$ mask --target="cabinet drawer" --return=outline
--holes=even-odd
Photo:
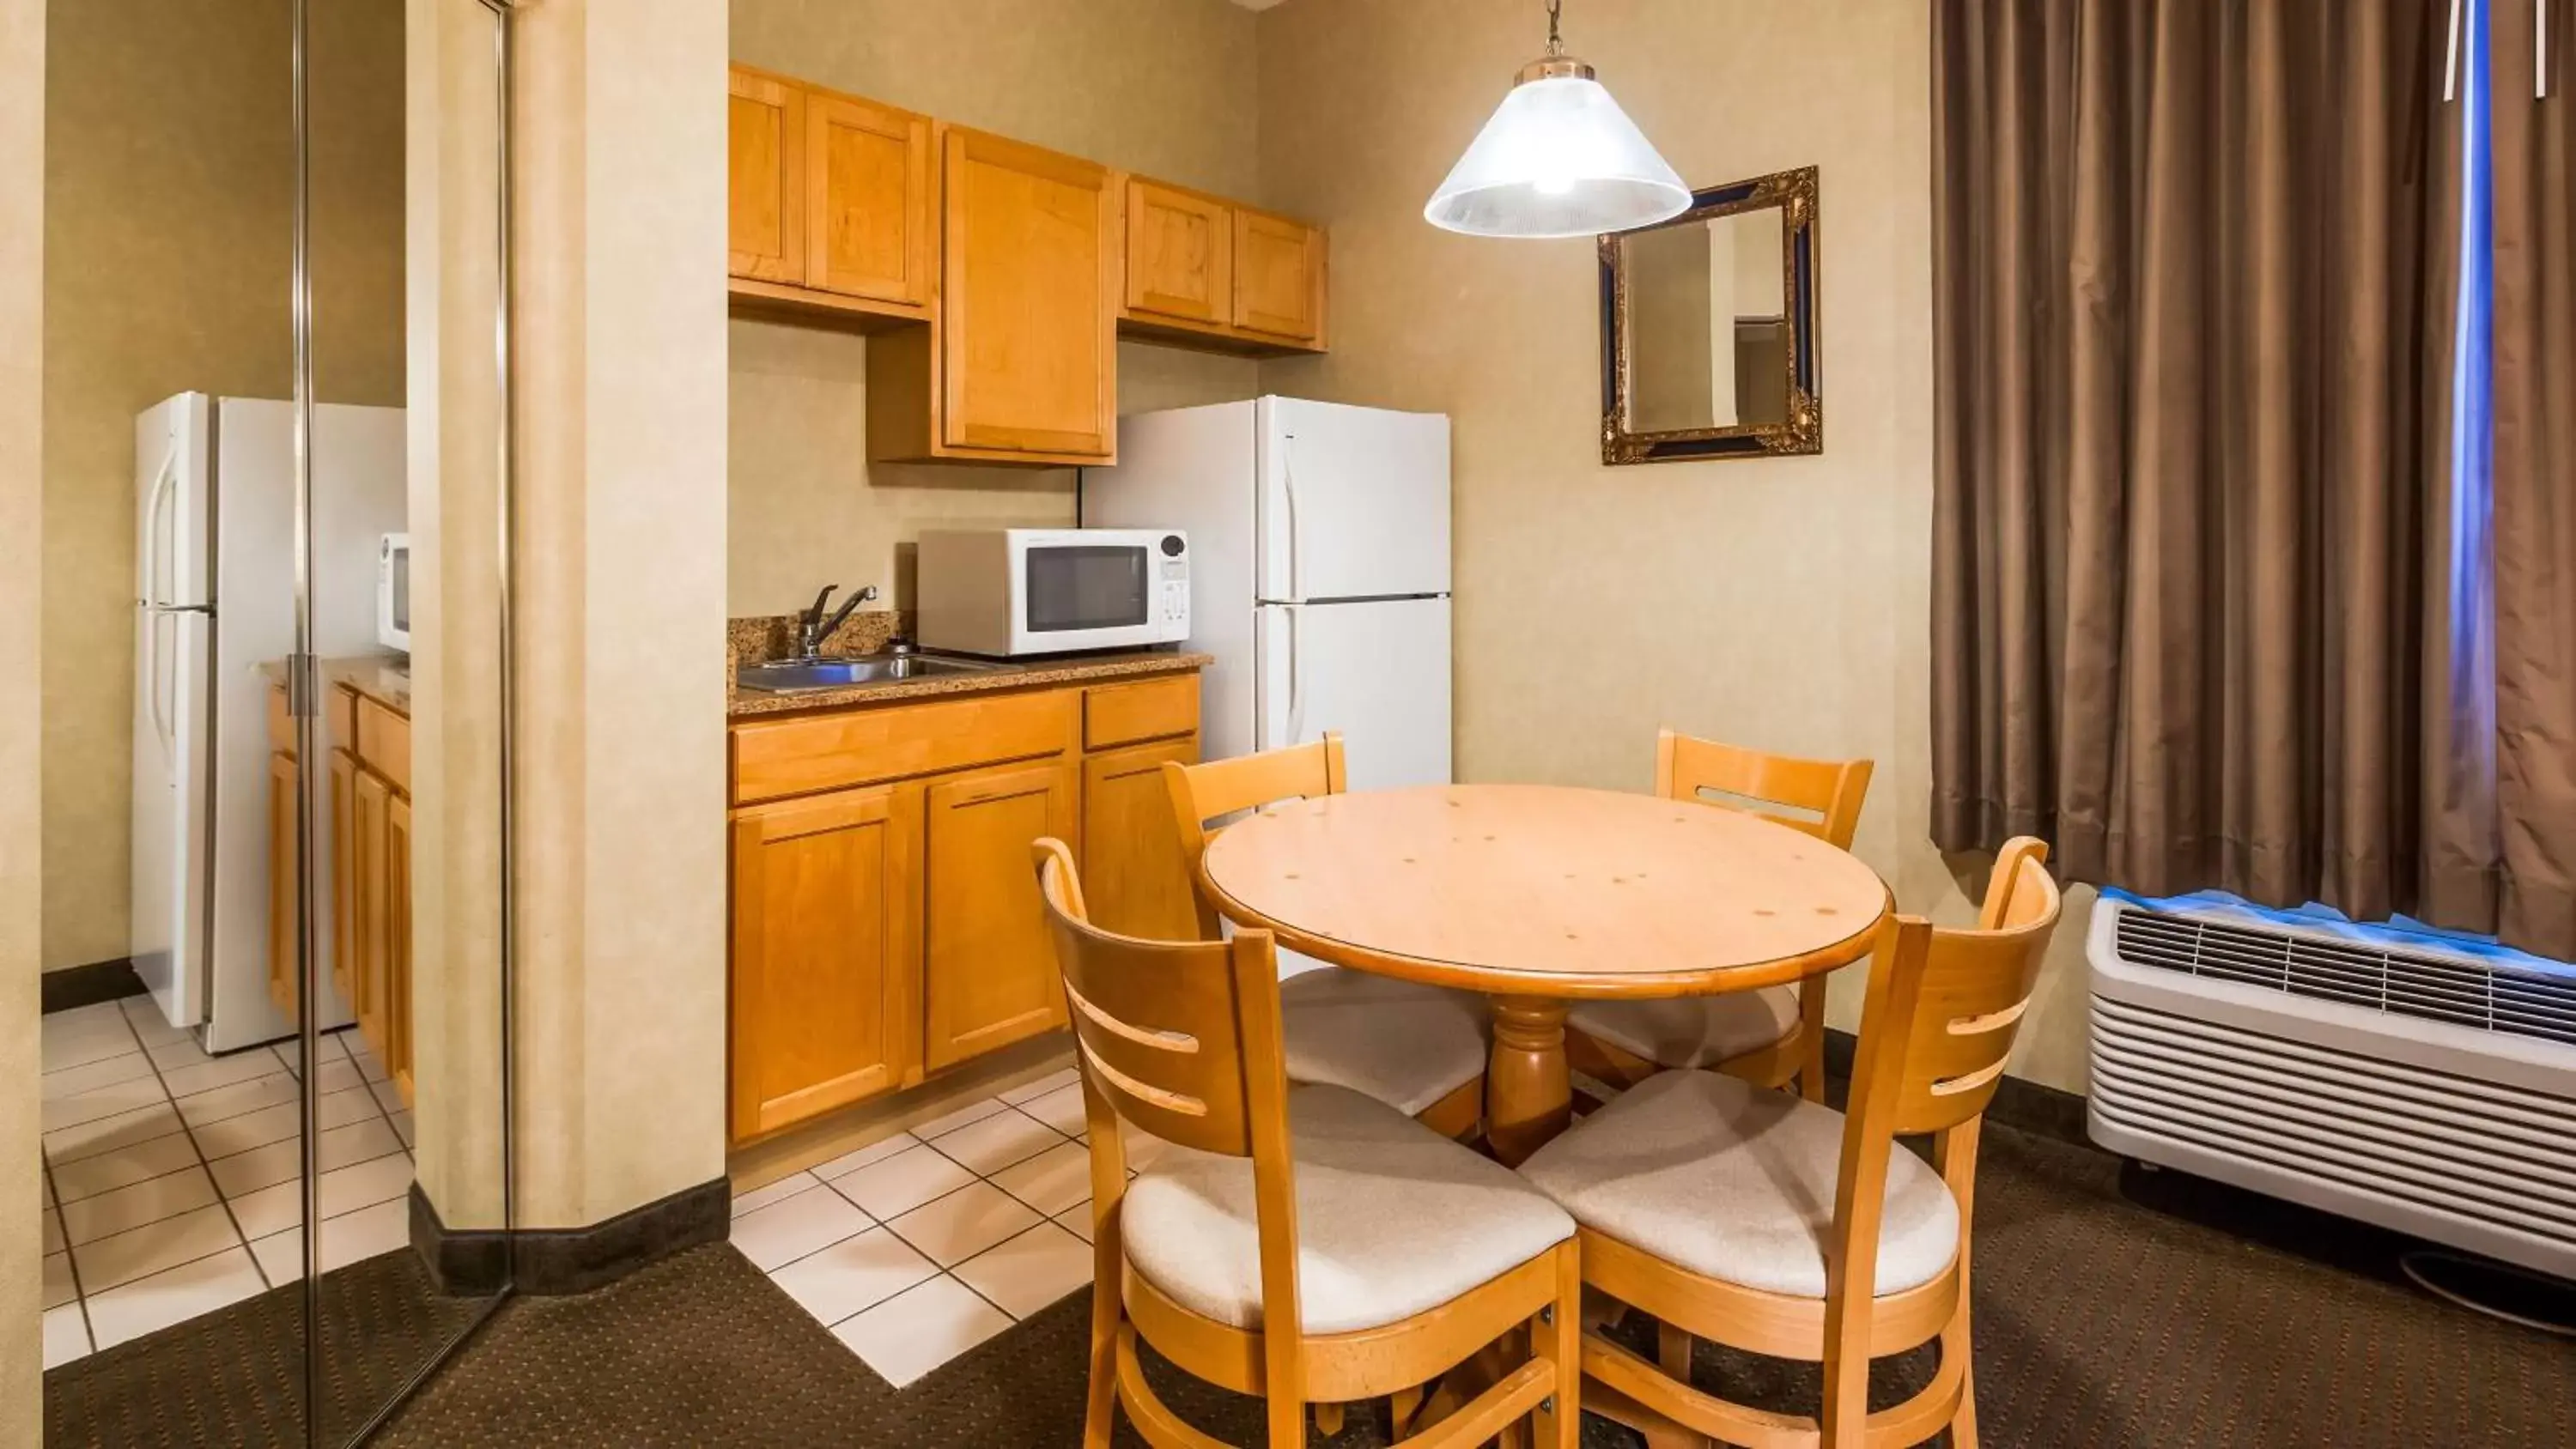
[[[732,731],[733,802],[743,804],[1062,752],[1072,743],[1074,699],[1069,690],[865,708],[807,718],[736,725]]]
[[[363,763],[381,775],[396,789],[409,794],[410,730],[409,721],[372,699],[358,697],[355,701],[355,734],[358,756]]]
[[[1199,679],[1193,673],[1135,683],[1094,687],[1084,693],[1084,747],[1095,751],[1133,742],[1189,734],[1198,728],[1200,696]]]

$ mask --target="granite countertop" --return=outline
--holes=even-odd
[[[728,718],[735,720],[789,712],[902,702],[931,697],[1067,685],[1199,670],[1214,662],[1212,654],[1163,650],[1144,650],[1025,662],[1020,667],[779,695],[729,686]]]
[[[728,718],[734,720],[784,713],[893,703],[924,698],[1063,685],[1202,669],[1215,661],[1211,654],[1150,649],[1026,661],[1004,669],[784,694],[740,689],[731,683],[736,667],[786,657],[793,648],[796,615],[741,617],[729,621]],[[854,613],[820,650],[826,658],[860,657],[884,652],[900,634],[904,620],[895,610]]]
[[[324,688],[344,684],[407,718],[411,711],[411,682],[407,658],[391,655],[371,655],[321,659],[318,663]],[[272,684],[283,686],[287,680],[285,660],[265,660],[259,668]]]

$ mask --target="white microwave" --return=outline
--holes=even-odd
[[[408,653],[411,648],[411,543],[407,533],[386,533],[381,539],[377,564],[377,641],[383,647]]]
[[[916,574],[916,642],[931,649],[999,657],[1136,647],[1184,641],[1190,631],[1190,559],[1186,535],[1176,529],[1073,529],[928,531],[919,538]]]

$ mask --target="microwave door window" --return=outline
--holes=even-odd
[[[1026,556],[1026,628],[1033,633],[1074,631],[1141,626],[1148,621],[1148,562],[1145,548],[1130,546],[1081,545],[1030,548]]]
[[[394,629],[407,633],[411,627],[409,612],[409,575],[411,555],[408,547],[393,550],[391,557],[391,580],[390,591],[391,611]]]

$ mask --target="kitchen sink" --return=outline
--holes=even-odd
[[[889,654],[800,661],[783,661],[740,667],[735,678],[739,687],[768,693],[794,693],[893,683],[919,679],[1013,671],[1020,665],[915,654]]]

